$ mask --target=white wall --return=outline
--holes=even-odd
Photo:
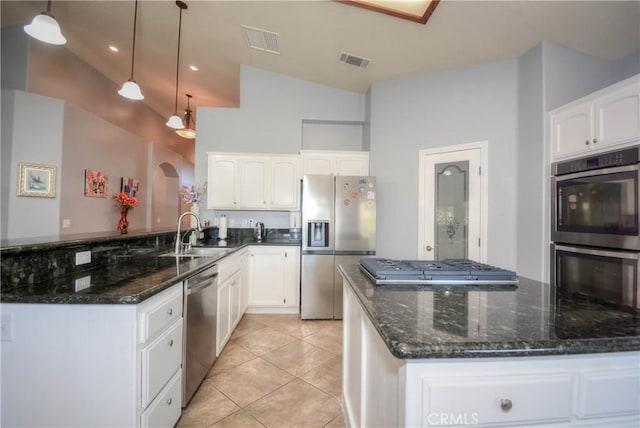
[[[2,136],[3,156],[2,182],[3,202],[2,211],[3,223],[2,238],[28,238],[57,235],[60,223],[61,183],[60,179],[62,160],[64,103],[60,100],[16,90],[2,90],[3,106]],[[18,162],[53,165],[57,167],[56,198],[24,197],[17,197],[18,170]],[[13,109],[12,117],[3,111],[7,107]],[[5,123],[4,119],[12,119]],[[10,158],[4,159],[8,153]]]
[[[489,144],[489,176],[488,262],[507,268],[516,268],[516,189],[517,93],[518,70],[517,61],[511,60],[473,67],[375,83],[371,90],[371,174],[378,176],[379,196],[377,230],[378,256],[414,259],[417,255],[418,189],[418,150],[486,140]]]
[[[347,121],[362,122],[364,118],[364,95],[241,65],[240,74],[240,108],[197,108],[198,127],[196,145],[195,180],[201,182],[207,180],[207,152],[283,153],[294,154],[298,153],[302,146],[302,138],[303,120],[331,121]],[[277,227],[282,224],[288,224],[288,213],[283,212],[279,214],[272,213],[262,216],[268,218],[269,222],[265,221],[265,227]],[[220,213],[205,209],[201,206],[202,219],[214,220],[214,216],[220,217]],[[238,213],[238,219],[244,218],[248,215],[255,219],[260,218],[260,212]],[[233,218],[234,212],[228,214]]]

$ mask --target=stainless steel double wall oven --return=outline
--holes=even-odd
[[[639,177],[640,146],[634,146],[630,148],[552,164],[551,192],[552,196],[551,211],[551,283],[566,290],[640,309],[639,280],[640,231],[639,222],[640,198]]]

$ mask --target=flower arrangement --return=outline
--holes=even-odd
[[[116,206],[122,211],[127,211],[132,208],[138,205],[139,201],[138,198],[129,196],[125,192],[121,192],[112,196]]]
[[[185,188],[182,193],[183,201],[188,204],[195,204],[199,202],[203,197],[206,191],[207,187],[207,182],[205,182],[201,185],[197,186],[192,185],[189,190]]]

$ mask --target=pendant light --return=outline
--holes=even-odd
[[[183,129],[184,125],[181,119],[177,114],[179,71],[180,50],[181,30],[182,15],[182,11],[189,7],[183,1],[177,0],[176,4],[180,10],[179,20],[178,43],[177,54],[176,75],[175,98],[174,113],[169,119],[166,124],[168,127],[176,129]]]
[[[184,120],[185,124],[185,128],[183,129],[176,130],[176,133],[180,136],[187,139],[195,139],[196,135],[195,128],[195,120],[192,115],[192,111],[190,108],[190,99],[193,96],[189,94],[185,94],[187,97],[187,107],[185,110]],[[191,125],[193,122],[193,126]]]
[[[30,24],[24,26],[24,30],[29,36],[46,43],[57,45],[64,45],[66,42],[66,38],[62,35],[59,24],[51,13],[51,8],[52,0],[48,0],[47,5],[47,11],[35,16]]]
[[[134,79],[134,66],[135,52],[136,36],[137,20],[138,0],[135,0],[134,14],[133,37],[132,57],[131,62],[131,74],[129,80],[126,81],[118,92],[122,96],[129,99],[136,100],[140,100],[144,99],[144,97],[139,86]]]

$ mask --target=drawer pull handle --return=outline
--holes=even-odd
[[[589,140],[586,140],[585,142],[585,146],[586,144],[588,147],[589,143]]]
[[[170,339],[168,343],[169,347],[172,347],[174,343],[173,339]]]
[[[501,399],[500,402],[500,406],[503,411],[506,412],[510,411],[512,407],[512,401],[508,399]]]
[[[593,144],[597,144],[598,143],[598,139],[596,138],[593,139]]]
[[[171,406],[170,405],[172,404],[172,398],[169,398],[167,401],[167,405]]]
[[[167,311],[167,313],[170,317],[173,313],[173,312],[172,308],[169,308]]]

